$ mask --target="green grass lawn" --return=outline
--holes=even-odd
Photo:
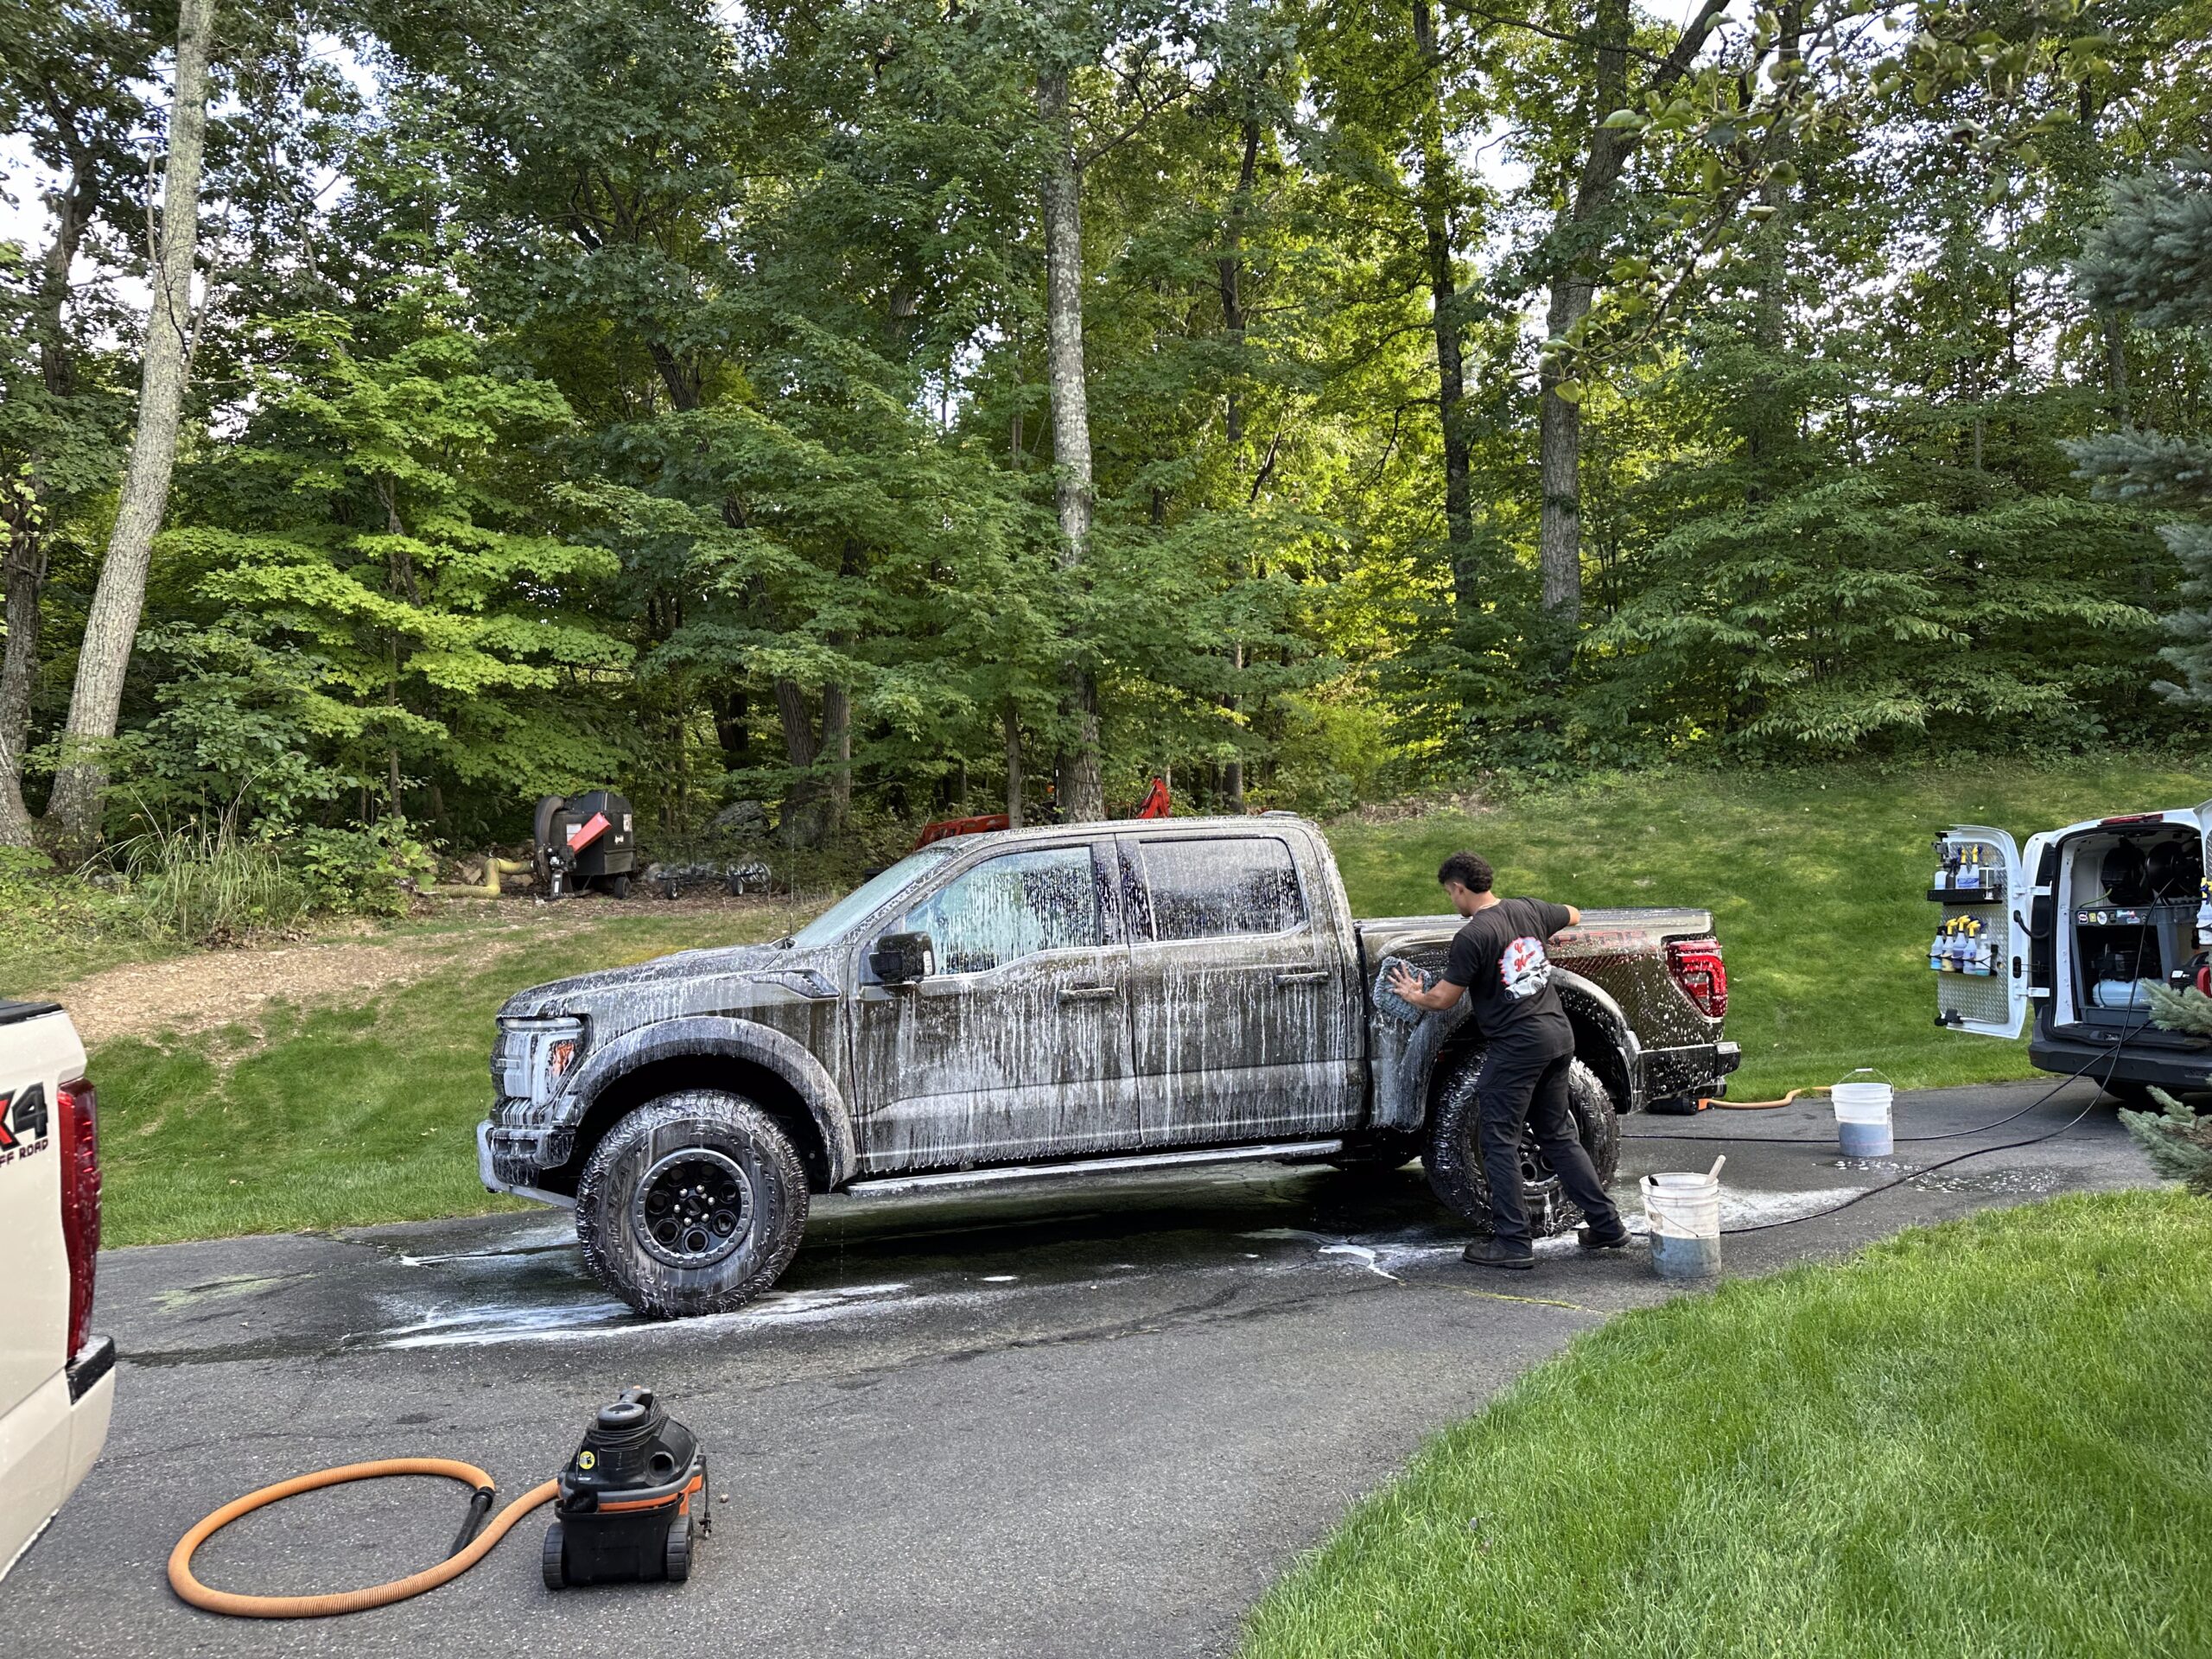
[[[2030,1076],[2024,1045],[1938,1030],[1926,952],[1938,915],[1924,896],[1936,867],[1930,844],[1937,830],[1961,822],[1994,825],[2018,836],[2099,814],[2191,805],[2212,796],[2212,772],[2110,760],[2059,769],[2001,762],[1880,777],[1863,770],[1624,775],[1514,801],[1489,811],[1383,824],[1340,823],[1330,828],[1356,915],[1423,913],[1439,907],[1433,871],[1446,853],[1470,845],[1497,866],[1501,892],[1533,893],[1582,906],[1688,904],[1712,909],[1730,969],[1729,1036],[1742,1044],[1745,1060],[1732,1091],[1739,1098],[1770,1097],[1794,1086],[1831,1084],[1858,1065],[1876,1066],[1899,1086],[1932,1086]]]
[[[632,913],[585,917],[551,940],[475,963],[462,958],[409,984],[367,995],[354,1006],[263,1009],[257,1032],[238,1027],[184,1037],[117,1039],[99,1049],[90,1068],[100,1091],[105,1242],[119,1245],[467,1214],[516,1205],[486,1192],[477,1179],[474,1133],[490,1101],[488,1060],[495,1010],[516,989],[565,975],[642,961],[673,950],[769,938],[788,930],[797,912],[779,907],[734,913],[665,914],[640,903]],[[457,931],[442,922],[418,931],[432,936]]]
[[[1923,897],[1935,829],[1964,819],[2028,831],[2105,810],[2174,805],[2212,795],[2212,779],[2115,760],[2057,771],[1993,766],[1878,778],[1859,771],[1637,775],[1518,799],[1483,813],[1330,826],[1356,912],[1371,915],[1435,911],[1440,902],[1433,872],[1445,853],[1471,844],[1497,862],[1505,890],[1535,892],[1580,905],[1702,904],[1713,909],[1732,971],[1729,1032],[1746,1050],[1739,1098],[1834,1080],[1856,1065],[1875,1065],[1899,1084],[1920,1086],[2028,1075],[2024,1046],[1937,1031],[1923,950],[1936,917]],[[103,1102],[108,1240],[115,1244],[467,1213],[497,1206],[475,1181],[472,1128],[486,1105],[493,1012],[512,991],[560,975],[782,931],[804,911],[699,915],[642,903],[578,907],[575,923],[528,947],[467,961],[467,946],[503,925],[496,907],[472,906],[385,930],[385,940],[457,944],[456,962],[404,988],[366,993],[353,1005],[267,1011],[258,1028],[109,1042],[93,1058]],[[162,948],[105,938],[74,964],[79,973]],[[49,954],[35,982],[68,991]]]
[[[1403,1478],[1363,1505],[1251,1615],[1242,1659],[1569,1655],[1777,1659],[2193,1656],[2212,1652],[2212,1461],[2201,1408],[2212,1343],[2212,1203],[2172,1190],[2059,1199],[1903,1235],[1834,1267],[1803,1268],[1620,1317],[1521,1381],[1488,1410],[1434,1440]]]

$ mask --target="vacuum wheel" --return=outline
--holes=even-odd
[[[631,885],[631,878],[627,874],[615,874],[609,879],[607,889],[610,897],[617,901],[625,900],[628,896]]]
[[[563,1524],[557,1518],[550,1524],[544,1536],[541,1554],[542,1573],[546,1588],[559,1591],[566,1586],[564,1562],[564,1535]]]
[[[671,1582],[682,1582],[688,1580],[692,1562],[695,1523],[692,1517],[687,1514],[671,1528],[666,1539],[664,1559],[664,1578]]]

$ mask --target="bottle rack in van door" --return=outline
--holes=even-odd
[[[1955,830],[1936,840],[1937,867],[1927,897],[1942,906],[1941,918],[1929,947],[1929,967],[1937,973],[1937,1022],[1948,1026],[2003,1022],[2008,1019],[2015,951],[2014,896],[2007,887],[2008,849],[1994,841]]]

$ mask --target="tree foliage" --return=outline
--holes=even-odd
[[[1092,686],[1109,809],[1167,773],[1185,805],[1340,807],[1376,791],[1487,770],[1703,756],[1747,762],[2199,738],[2212,645],[2208,430],[2205,2],[1784,0],[1664,16],[1613,0],[1545,3],[938,0],[550,0],[519,12],[474,0],[296,0],[222,21],[210,141],[194,402],[125,693],[111,818],[226,803],[337,835],[395,817],[456,844],[517,838],[544,790],[612,782],[672,842],[742,796],[769,801],[791,840],[822,843],[870,819],[1048,802],[1056,761],[1090,741],[1072,670]],[[0,775],[28,752],[22,825],[42,803],[130,429],[147,184],[137,143],[173,16],[83,0],[0,25],[0,105],[50,235],[0,246],[0,465],[10,529],[8,630],[22,671],[0,682]],[[1077,181],[1090,527],[1073,563],[1053,425],[1043,194],[1056,155]],[[74,226],[65,283],[48,281],[52,238]],[[2163,643],[2177,688],[2152,690]]]

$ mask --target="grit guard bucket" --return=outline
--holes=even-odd
[[[1870,1082],[1851,1081],[1864,1075],[1879,1076],[1862,1067],[1831,1089],[1840,1151],[1847,1158],[1865,1159],[1886,1158],[1895,1150],[1891,1113],[1895,1089],[1887,1079]]]
[[[1656,1272],[1663,1280],[1696,1280],[1714,1277],[1719,1271],[1719,1169],[1725,1156],[1706,1173],[1659,1173],[1644,1176],[1640,1182]]]

